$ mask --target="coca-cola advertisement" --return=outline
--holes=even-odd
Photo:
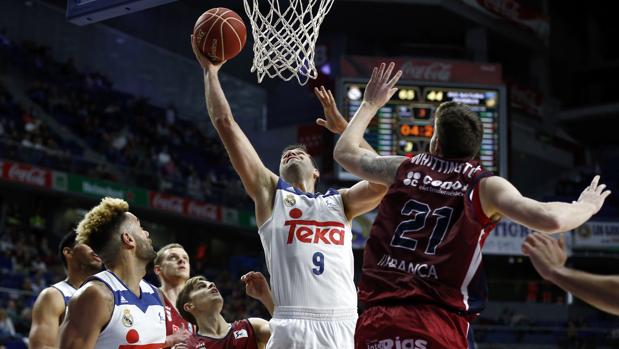
[[[156,192],[150,192],[149,195],[150,203],[150,207],[162,210],[174,212],[180,214],[184,214],[187,199],[180,197],[162,193]]]
[[[221,221],[221,209],[219,206],[193,200],[188,200],[186,207],[186,214],[198,218],[205,219],[213,221]]]
[[[51,188],[52,180],[52,171],[40,168],[26,164],[9,162],[3,162],[1,168],[2,170],[1,177],[6,180],[47,188]]]
[[[502,68],[500,64],[484,64],[462,61],[434,60],[428,60],[412,58],[398,57],[399,58],[386,57],[344,56],[341,62],[341,69],[343,77],[369,77],[373,67],[378,65],[383,62],[395,62],[396,68],[402,70],[403,74],[401,80],[436,82],[442,83],[453,82],[483,84],[502,84]]]

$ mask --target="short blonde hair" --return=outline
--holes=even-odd
[[[124,215],[129,210],[129,206],[127,202],[121,199],[104,197],[100,203],[89,211],[80,222],[76,230],[77,235],[76,240],[79,243],[88,245],[101,257],[104,262],[109,262],[111,256],[109,252],[106,248],[111,240],[112,233],[119,225],[123,221]]]

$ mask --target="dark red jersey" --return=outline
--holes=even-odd
[[[477,313],[485,306],[487,291],[481,263],[483,242],[495,225],[482,212],[478,191],[478,180],[492,174],[484,171],[476,161],[453,161],[422,153],[404,161],[397,171],[396,178],[380,205],[366,245],[359,294],[360,300],[368,305],[386,303],[417,302],[435,304],[454,311],[466,313]]]
[[[166,323],[166,337],[182,329],[187,329],[190,333],[196,333],[195,326],[183,319],[175,307],[169,300],[162,291],[162,293],[164,300],[164,304]]]
[[[252,326],[248,319],[233,322],[227,335],[222,338],[213,338],[196,334],[192,335],[186,343],[188,349],[257,349],[257,340]]]

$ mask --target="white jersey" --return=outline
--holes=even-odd
[[[272,215],[259,229],[259,233],[265,253],[266,261],[271,278],[271,287],[276,308],[274,317],[291,318],[291,314],[305,314],[315,319],[316,312],[326,311],[336,317],[340,314],[347,314],[356,317],[357,299],[356,289],[353,281],[354,267],[351,226],[346,216],[341,195],[337,190],[331,189],[324,195],[307,193],[293,187],[280,178],[277,185]]]
[[[156,288],[143,280],[139,282],[141,293],[139,298],[113,273],[107,270],[93,275],[88,281],[96,280],[101,281],[107,285],[114,295],[114,309],[110,320],[99,336],[95,345],[95,349],[158,349],[164,347],[166,335],[164,308]]]
[[[74,294],[77,290],[65,280],[59,282],[52,285],[50,286],[58,290],[62,295],[64,299],[65,307],[67,306],[69,301]]]

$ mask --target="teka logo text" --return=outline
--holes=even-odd
[[[285,222],[285,225],[290,227],[287,242],[287,244],[292,244],[295,239],[301,243],[305,243],[343,245],[344,241],[345,232],[343,223],[331,221],[323,222],[308,220],[290,220]]]
[[[420,339],[400,339],[400,337],[396,337],[395,339],[388,339],[368,341],[367,344],[367,349],[431,349],[426,340]]]

